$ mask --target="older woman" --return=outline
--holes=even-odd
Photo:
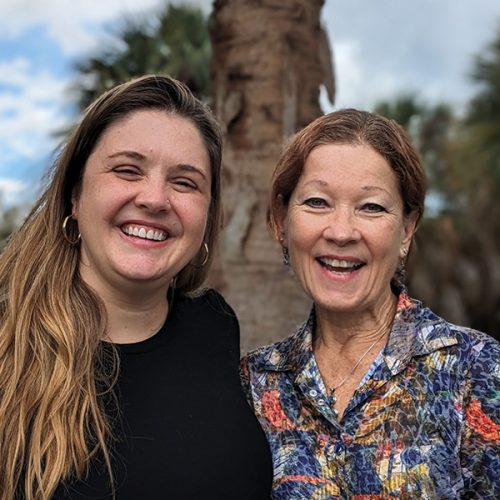
[[[403,129],[394,122],[376,115],[350,109],[338,111],[317,119],[294,137],[281,158],[274,174],[268,220],[299,283],[314,303],[310,317],[291,338],[254,351],[242,360],[242,375],[247,394],[271,444],[274,466],[273,499],[379,498],[500,498],[500,344],[485,334],[447,322],[407,295],[400,277],[424,208],[425,176],[416,153]]]
[[[0,498],[34,500],[79,498],[160,499],[268,499],[271,485],[271,458],[265,436],[247,404],[239,380],[239,329],[234,313],[215,291],[193,294],[206,277],[220,223],[220,179],[221,139],[218,126],[208,109],[179,82],[167,77],[147,76],[119,86],[106,93],[89,108],[55,164],[51,182],[19,231],[13,235],[0,260]]]

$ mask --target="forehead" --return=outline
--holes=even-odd
[[[189,119],[172,112],[162,110],[149,109],[133,111],[110,124],[103,132],[99,138],[89,156],[87,160],[92,162],[92,158],[106,158],[123,152],[145,158],[145,160],[176,164],[190,164],[205,170],[207,174],[211,173],[209,152],[201,134],[198,129]]]
[[[172,112],[154,109],[143,109],[128,113],[114,121],[103,131],[99,139],[98,143],[107,140],[140,140],[144,141],[149,137],[155,139],[162,137],[166,139],[173,136],[176,139],[183,139],[192,140],[204,146],[202,137],[198,129],[189,119]]]
[[[298,184],[302,185],[313,180],[331,185],[347,184],[362,186],[366,184],[382,187],[387,190],[399,192],[398,180],[392,167],[386,159],[370,146],[363,144],[341,144],[333,143],[318,146],[313,149],[306,159]]]

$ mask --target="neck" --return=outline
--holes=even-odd
[[[366,346],[378,340],[388,336],[395,314],[397,302],[397,298],[391,293],[386,299],[379,304],[376,310],[353,314],[335,314],[316,308],[315,350],[319,349],[333,351],[340,353],[361,351]]]
[[[104,303],[106,314],[106,327],[107,335],[103,340],[115,343],[132,343],[139,342],[148,338],[155,334],[165,322],[169,309],[167,294],[168,287],[163,284],[155,287],[150,283],[144,286],[137,285],[119,289],[102,281],[94,282],[87,280],[82,277]]]
[[[336,412],[340,421],[353,394],[375,358],[387,341],[396,310],[396,298],[392,294],[380,301],[375,309],[363,313],[349,314],[330,314],[326,311],[317,310],[316,316],[317,320],[314,344],[314,354],[326,389],[332,394]]]
[[[127,279],[111,272],[105,276],[92,270],[89,266],[81,264],[79,269],[81,278],[96,294],[104,304],[106,315],[106,335],[103,340],[115,343],[135,343],[147,339],[156,333],[163,326],[169,310],[167,294],[171,279],[167,276],[162,276],[161,279],[139,280]]]
[[[165,321],[169,310],[169,305],[166,292],[159,297],[149,297],[149,300],[142,300],[141,302],[126,300],[105,301],[107,317],[107,338],[105,339],[114,343],[135,343],[146,339],[152,336],[161,328]]]

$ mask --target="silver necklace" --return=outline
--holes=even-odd
[[[353,375],[360,364],[372,349],[380,340],[385,334],[375,340],[368,348],[359,359],[351,370],[340,382],[340,383],[335,386],[330,388],[330,394],[332,394],[346,383],[349,378]]]

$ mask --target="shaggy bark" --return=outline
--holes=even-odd
[[[216,265],[211,275],[211,284],[222,292],[239,316],[242,332],[242,351],[286,336],[307,314],[310,303],[281,262],[280,246],[270,236],[265,223],[269,180],[286,138],[321,114],[319,99],[320,86],[324,85],[333,103],[334,85],[331,55],[327,37],[320,24],[320,11],[325,0],[215,0],[211,25],[213,53],[212,75],[214,94],[214,109],[225,130],[223,165],[223,180],[225,215],[225,227]]]

